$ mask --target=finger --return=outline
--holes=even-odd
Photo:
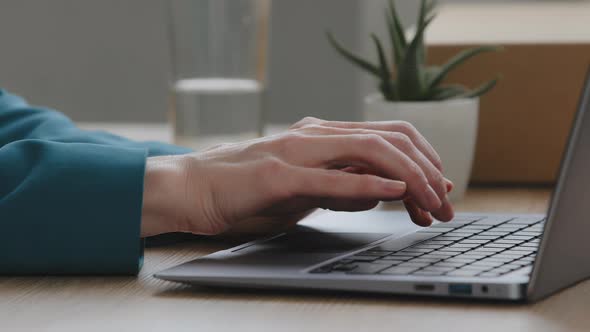
[[[293,164],[306,167],[320,168],[342,168],[348,166],[360,166],[389,179],[400,180],[406,183],[410,195],[416,199],[422,209],[429,211],[437,210],[442,206],[442,202],[431,186],[423,170],[410,157],[378,135],[330,135],[328,136],[294,136],[279,144],[278,149],[282,151],[283,159],[288,160]]]
[[[328,127],[320,125],[305,126],[300,131],[308,134],[321,135],[366,135],[368,134],[377,135],[381,137],[410,157],[413,161],[419,165],[428,179],[429,183],[442,201],[447,193],[445,179],[440,171],[424,154],[421,150],[416,147],[411,139],[406,135],[402,133],[369,129],[349,128],[342,128]]]
[[[427,227],[431,225],[433,220],[429,213],[422,210],[416,203],[412,198],[407,198],[403,200],[405,208],[409,214],[412,221],[416,224],[423,227]]]
[[[387,179],[373,175],[348,173],[337,170],[316,169],[299,167],[294,167],[290,172],[289,182],[287,181],[291,196],[308,197],[316,198],[361,201],[400,200],[405,196],[407,187],[404,182]]]
[[[454,183],[451,181],[447,179],[445,179],[446,186],[447,190],[447,193],[453,192],[452,191],[454,188]]]
[[[309,117],[297,123],[293,128],[300,128],[311,125],[319,125],[338,128],[346,128],[369,129],[393,132],[399,132],[408,136],[413,142],[441,172],[442,170],[442,162],[440,157],[436,151],[432,146],[414,126],[408,122],[402,121],[391,121],[369,122],[353,122],[327,121]]]
[[[454,210],[451,203],[450,203],[448,199],[444,198],[446,199],[443,199],[443,203],[440,209],[431,212],[432,214],[437,220],[445,222],[451,221],[454,217]]]

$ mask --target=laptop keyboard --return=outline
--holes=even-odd
[[[530,274],[543,229],[544,219],[528,217],[509,218],[505,217],[459,217],[448,223],[442,223],[423,229],[407,238],[413,242],[405,243],[403,238],[380,243],[364,251],[355,253],[340,260],[315,268],[311,273],[330,273],[396,275],[467,277],[481,277],[494,278],[517,270],[524,273]]]

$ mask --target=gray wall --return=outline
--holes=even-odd
[[[94,121],[164,121],[167,102],[167,74],[168,62],[163,17],[162,2],[157,0],[52,0],[48,1],[28,0],[1,0],[0,5],[0,86],[22,94],[36,104],[47,105],[62,110],[77,120]]]
[[[0,86],[23,95],[33,103],[58,108],[76,120],[87,121],[165,121],[168,101],[167,85],[169,65],[164,6],[163,0],[53,0],[49,1],[27,0],[1,0],[0,5]],[[274,122],[290,122],[310,114],[323,117],[354,119],[359,100],[355,96],[358,90],[357,73],[336,57],[325,41],[324,32],[327,27],[333,29],[347,45],[356,48],[359,19],[357,14],[360,2],[353,0],[275,0],[273,4],[269,81],[271,86],[267,102],[269,119]]]
[[[1,0],[0,5],[0,86],[22,94],[32,102],[60,109],[77,121],[165,121],[168,104],[168,80],[169,66],[164,0]],[[326,29],[331,29],[346,46],[367,55],[375,55],[367,37],[370,32],[384,33],[382,11],[386,0],[273,0],[269,80],[270,86],[267,101],[268,119],[272,122],[292,122],[306,115],[313,115],[326,118],[350,120],[359,119],[363,96],[374,89],[374,81],[344,61],[329,48],[324,35]],[[415,15],[418,0],[397,0],[406,22],[411,23]]]

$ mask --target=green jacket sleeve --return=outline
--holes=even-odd
[[[189,151],[179,147],[153,142],[135,142],[102,132],[89,132],[80,130],[66,117],[55,111],[30,106],[20,98],[0,89],[0,274],[136,274],[140,268],[143,254],[143,245],[139,235],[141,214],[145,165],[147,156],[185,153]]]

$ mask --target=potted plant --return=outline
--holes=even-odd
[[[327,37],[334,49],[346,59],[378,79],[379,92],[368,96],[365,100],[364,116],[366,121],[375,121],[398,120],[410,122],[428,139],[439,153],[445,166],[445,175],[456,184],[450,199],[462,198],[467,188],[473,162],[476,139],[479,107],[479,97],[491,90],[497,83],[498,77],[472,90],[458,84],[444,84],[445,79],[449,73],[467,60],[482,53],[500,50],[498,46],[484,46],[462,51],[441,66],[427,66],[424,38],[425,31],[435,17],[434,11],[435,1],[422,0],[415,31],[412,38],[407,38],[396,9],[394,1],[390,0],[386,13],[392,55],[388,58],[385,53],[383,43],[375,34],[371,34],[378,56],[377,62],[368,61],[348,51],[328,32]]]

